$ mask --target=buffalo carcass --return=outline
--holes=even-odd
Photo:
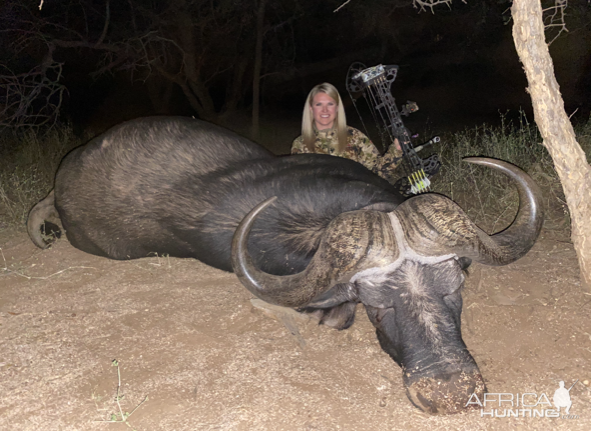
[[[472,393],[482,396],[486,387],[476,364],[461,338],[460,321],[464,272],[471,259],[489,265],[506,265],[527,253],[539,235],[543,219],[540,192],[529,176],[511,164],[477,157],[468,161],[503,171],[513,179],[519,191],[520,207],[512,226],[491,237],[475,226],[457,205],[445,197],[430,193],[404,201],[392,186],[357,163],[342,158],[320,155],[274,156],[257,145],[226,130],[191,118],[156,117],[135,120],[117,126],[66,156],[57,172],[54,191],[30,211],[28,233],[39,248],[49,245],[42,233],[45,223],[61,223],[71,244],[84,251],[114,259],[140,258],[153,253],[195,258],[220,269],[236,272],[242,283],[254,294],[271,303],[323,313],[323,323],[343,330],[352,324],[357,303],[362,303],[376,329],[381,347],[402,367],[404,384],[411,402],[429,413],[453,413],[463,410]]]

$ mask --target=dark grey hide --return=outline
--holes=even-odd
[[[153,117],[129,121],[113,128],[67,155],[58,169],[54,191],[31,211],[28,223],[29,234],[36,245],[43,248],[48,245],[41,234],[44,221],[63,224],[68,240],[76,247],[89,253],[114,259],[131,259],[144,257],[154,253],[194,258],[220,269],[231,271],[231,240],[237,225],[256,204],[272,196],[281,196],[282,200],[255,223],[248,247],[257,265],[271,274],[284,275],[302,271],[315,253],[324,229],[338,214],[371,206],[393,208],[403,200],[390,184],[353,161],[324,155],[304,155],[277,157],[258,145],[225,129],[195,119],[180,117]]]

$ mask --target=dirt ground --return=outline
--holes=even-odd
[[[341,332],[319,325],[314,321],[261,309],[234,276],[192,260],[156,257],[132,261],[113,261],[83,253],[62,239],[48,251],[36,249],[24,233],[0,232],[0,430],[367,430],[444,430],[544,429],[591,430],[591,296],[581,290],[573,245],[546,232],[527,256],[512,265],[497,268],[472,265],[464,293],[463,337],[483,373],[490,393],[534,393],[525,400],[531,405],[545,393],[550,400],[562,380],[569,389],[572,405],[569,418],[494,417],[478,410],[448,417],[431,417],[412,407],[404,392],[400,370],[379,347],[373,328],[360,305],[354,327]],[[123,412],[133,412],[126,423],[108,423],[109,418],[121,419],[117,402],[118,370],[120,375],[119,403]],[[501,413],[511,405],[488,404],[484,411]],[[536,409],[552,408],[541,403]]]

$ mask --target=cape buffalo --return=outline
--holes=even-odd
[[[491,237],[475,226],[461,209],[449,199],[436,194],[419,195],[405,201],[389,183],[352,161],[337,157],[311,154],[278,158],[248,140],[216,126],[189,118],[157,117],[134,120],[118,126],[67,154],[57,171],[54,191],[30,211],[28,233],[39,248],[49,246],[42,233],[45,222],[62,225],[71,244],[84,251],[114,259],[135,259],[155,253],[194,258],[226,271],[234,270],[243,284],[264,301],[323,314],[322,322],[342,330],[352,324],[357,303],[362,303],[376,329],[381,347],[403,368],[403,378],[409,399],[419,408],[430,413],[453,413],[463,410],[472,393],[482,396],[486,388],[478,368],[462,340],[460,326],[464,272],[472,259],[488,265],[506,265],[527,253],[539,235],[543,219],[540,192],[530,177],[509,163],[476,157],[467,161],[500,170],[510,176],[519,190],[520,208],[512,226]]]

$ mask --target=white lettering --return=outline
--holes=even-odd
[[[474,405],[474,404],[479,406],[482,407],[482,404],[479,399],[477,394],[475,393],[473,393],[468,401],[465,406],[466,407],[469,405]],[[473,398],[475,398],[475,401],[473,401]]]
[[[486,407],[487,403],[488,402],[493,402],[498,400],[494,397],[501,394],[491,393],[485,393],[484,395],[483,402],[484,407]]]
[[[499,407],[502,407],[503,403],[509,403],[512,408],[514,404],[513,400],[514,398],[513,394],[509,393],[500,393],[499,396],[499,402],[498,400]]]
[[[550,418],[559,418],[560,416],[559,412],[555,410],[551,409],[547,409],[546,411],[545,409],[545,417]]]
[[[536,405],[537,406],[541,404],[545,404],[549,406],[549,407],[553,407],[553,404],[550,402],[545,393],[542,393],[540,396]],[[543,398],[546,401],[542,401]]]
[[[560,409],[555,409],[548,397],[545,393],[538,394],[534,393],[514,393],[485,393],[481,401],[477,394],[473,392],[465,406],[465,407],[478,405],[481,409],[481,417],[486,417],[509,418],[513,417],[546,418],[578,419],[578,415],[560,415]],[[485,411],[487,405],[490,410]],[[532,407],[539,407],[533,410]],[[521,408],[514,408],[521,406]]]
[[[521,405],[524,407],[535,407],[537,404],[537,394],[533,393],[523,393],[521,397]],[[526,396],[533,396],[536,403],[534,404],[526,404],[525,399]]]

